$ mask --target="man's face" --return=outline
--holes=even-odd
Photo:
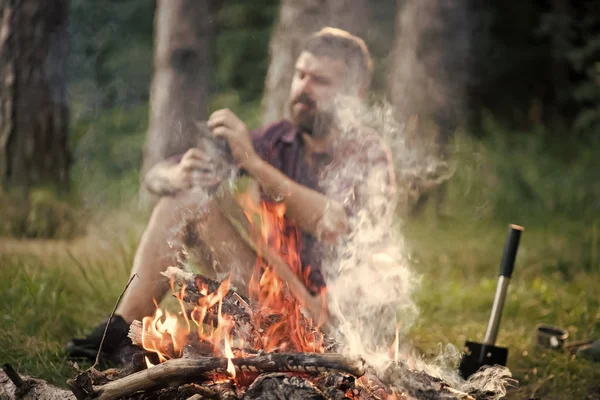
[[[326,131],[319,134],[314,132],[315,123],[322,119],[327,120],[331,115],[331,108],[336,95],[342,93],[344,86],[344,77],[347,70],[343,60],[326,56],[316,56],[306,51],[301,53],[296,62],[295,71],[291,86],[289,103],[292,119],[302,129],[312,134],[325,135]]]

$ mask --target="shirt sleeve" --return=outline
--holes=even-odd
[[[266,144],[265,136],[267,131],[266,127],[262,127],[253,130],[249,132],[250,138],[253,144],[255,150],[261,159],[265,159],[268,147]]]

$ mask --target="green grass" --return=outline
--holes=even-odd
[[[597,294],[600,281],[600,264],[596,258],[594,266],[590,266],[590,257],[595,254],[585,237],[591,235],[593,224],[587,230],[580,224],[565,225],[560,223],[555,229],[527,227],[523,234],[513,277],[510,284],[497,345],[509,348],[509,366],[515,378],[520,381],[520,388],[511,392],[511,398],[524,399],[536,396],[546,399],[568,399],[600,398],[600,365],[584,360],[571,358],[569,354],[536,350],[533,345],[536,323],[548,323],[564,327],[570,332],[569,340],[600,338],[600,299]],[[409,222],[406,227],[423,279],[417,298],[420,309],[420,318],[409,334],[416,346],[426,352],[436,352],[440,342],[462,348],[466,340],[482,341],[492,304],[507,225],[500,222],[492,224],[488,221],[479,225],[467,225],[459,221],[421,220]]]
[[[6,254],[0,256],[0,280],[2,331],[0,338],[0,360],[11,363],[22,373],[40,377],[63,387],[67,378],[73,376],[76,372],[72,364],[64,358],[64,346],[69,338],[81,334],[106,317],[127,278],[127,270],[131,262],[130,254],[123,251],[120,255],[115,245],[117,257],[110,260],[106,258],[99,261],[81,259],[77,260],[66,255],[48,257],[44,253],[12,255]]]

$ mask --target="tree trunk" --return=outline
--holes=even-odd
[[[68,0],[43,1],[35,0],[0,0],[0,192],[19,190],[25,191],[33,185],[49,184],[64,188],[68,187],[70,163],[71,159],[67,141],[68,125],[68,113],[65,74],[67,47]]]
[[[311,34],[326,26],[329,26],[346,30],[364,39],[368,25],[368,0],[282,0],[278,20],[272,34],[270,45],[270,64],[265,84],[265,92],[263,100],[263,123],[269,123],[289,116],[288,103],[289,90],[294,72],[294,66],[304,40]]]
[[[468,0],[447,1],[443,0],[397,0],[396,37],[393,51],[392,66],[388,78],[389,96],[394,108],[396,118],[404,126],[403,137],[417,164],[422,183],[418,184],[407,206],[417,212],[427,197],[427,191],[437,188],[439,184],[429,185],[429,171],[435,171],[445,157],[451,136],[461,122],[464,98],[469,70],[468,54],[470,43],[470,22],[468,16]],[[437,191],[437,208],[439,212],[444,196],[444,189]],[[446,174],[446,168],[442,168],[441,176]],[[398,175],[402,176],[401,167]]]
[[[440,140],[445,143],[450,132],[456,128],[464,99],[464,93],[468,75],[468,52],[470,44],[470,37],[467,0],[460,0],[448,2],[443,0],[397,0],[396,40],[393,52],[393,64],[389,78],[390,96],[400,121],[405,122],[413,116],[420,121],[429,120],[435,123],[440,132]]]
[[[196,144],[199,134],[196,122],[205,121],[207,117],[208,91],[210,68],[210,47],[214,29],[209,0],[158,0],[155,18],[155,38],[154,75],[151,88],[149,129],[147,135],[144,158],[143,174],[156,163],[171,156],[184,152]]]

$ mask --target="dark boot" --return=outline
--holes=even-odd
[[[99,359],[103,362],[122,366],[130,363],[134,354],[143,351],[140,347],[133,345],[131,341],[127,336],[129,329],[129,324],[120,316],[116,315],[112,317],[110,325],[106,331],[106,334]],[[84,338],[75,338],[68,342],[66,347],[66,351],[68,358],[86,358],[94,362],[109,319],[107,319],[95,328],[89,335]]]

